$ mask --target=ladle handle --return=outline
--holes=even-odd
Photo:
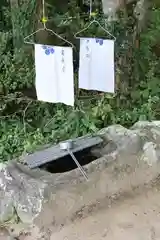
[[[88,177],[86,173],[82,167],[79,163],[78,161],[72,152],[72,151],[69,150],[71,149],[67,149],[68,152],[76,164],[79,169],[86,180],[88,180]]]

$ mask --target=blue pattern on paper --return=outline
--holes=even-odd
[[[98,43],[101,47],[103,44],[103,39],[96,39],[96,43]]]
[[[44,51],[46,55],[54,54],[55,51],[54,48],[49,46],[43,45],[42,48]]]

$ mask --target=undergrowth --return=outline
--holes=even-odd
[[[68,107],[62,104],[51,104],[36,101],[31,93],[33,89],[35,76],[33,56],[33,51],[23,44],[23,37],[32,30],[33,27],[29,20],[33,14],[36,6],[32,0],[30,5],[23,3],[19,9],[15,9],[14,16],[16,16],[14,36],[18,36],[21,45],[17,47],[13,46],[13,36],[10,12],[7,7],[3,9],[3,20],[0,21],[0,53],[1,57],[0,66],[0,161],[6,161],[31,151],[35,150],[38,146],[84,135],[88,133],[94,133],[99,129],[107,126],[111,124],[121,124],[128,127],[139,120],[149,120],[159,119],[160,115],[160,83],[159,79],[160,73],[159,54],[158,49],[160,26],[160,8],[152,8],[149,22],[138,38],[139,45],[137,48],[133,40],[134,26],[136,26],[136,20],[131,16],[124,16],[122,11],[118,21],[114,21],[112,25],[108,25],[109,30],[117,37],[115,53],[116,61],[116,90],[115,94],[103,94],[78,90],[75,86],[76,94],[76,102],[74,108]],[[48,5],[48,10],[50,18],[50,24],[58,26],[57,31],[64,36],[73,42],[73,34],[88,23],[88,19],[79,17],[84,11],[75,5],[75,0],[72,0],[65,13],[60,9],[57,14],[57,9],[52,4]],[[94,27],[86,34],[98,36],[105,35]],[[75,53],[75,75],[77,75],[77,53]],[[104,20],[100,14],[97,18],[104,23]],[[25,94],[28,88],[29,95]],[[74,17],[71,20],[67,17]],[[51,40],[58,41],[52,38]]]

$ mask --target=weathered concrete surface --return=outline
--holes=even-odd
[[[77,169],[70,172],[59,175],[54,174],[54,186],[52,189],[52,195],[50,201],[44,208],[42,214],[48,213],[52,208],[53,215],[50,214],[50,220],[48,217],[48,222],[52,221],[52,225],[56,227],[67,222],[73,221],[75,219],[79,216],[86,216],[91,209],[97,208],[103,199],[106,199],[106,205],[110,202],[112,198],[119,196],[123,192],[131,191],[135,187],[147,184],[154,179],[157,178],[160,172],[159,163],[159,147],[160,141],[159,137],[160,129],[160,122],[144,123],[140,122],[133,126],[133,130],[129,130],[119,125],[112,126],[102,130],[97,134],[104,139],[104,146],[94,150],[104,156],[97,159],[97,160],[84,167],[89,177],[89,181],[85,182]],[[154,148],[149,147],[153,144]],[[108,142],[110,147],[107,148]]]
[[[31,171],[22,165],[11,163],[7,166],[1,165],[0,178],[0,193],[2,197],[0,199],[0,214],[1,222],[10,220],[13,213],[18,215],[22,222],[27,223],[33,222],[41,226],[48,224],[57,229],[62,225],[74,221],[80,217],[84,217],[88,215],[90,211],[94,211],[102,204],[109,205],[112,201],[125,192],[129,192],[138,186],[142,186],[149,183],[158,177],[160,173],[160,164],[159,160],[160,156],[160,121],[150,123],[148,122],[140,122],[135,124],[130,130],[118,125],[111,126],[100,131],[97,135],[101,136],[104,140],[104,144],[100,147],[93,150],[94,154],[101,155],[97,160],[85,166],[85,170],[89,177],[89,182],[85,181],[77,169],[66,173],[52,175],[39,171]]]
[[[12,162],[6,166],[2,164],[0,166],[1,167],[0,174],[0,223],[10,221],[15,218],[15,214],[19,218],[24,222],[28,222],[29,223],[33,221],[33,220],[41,210],[44,197],[44,191],[46,186],[44,182],[42,182],[28,174],[24,171],[22,171],[23,167],[19,168],[19,165],[14,162]]]
[[[49,240],[76,240],[74,239],[83,240],[128,240],[126,239],[135,240],[156,240],[160,239],[160,216],[159,212],[160,206],[160,197],[159,186],[151,189],[139,189],[139,191],[132,191],[132,193],[125,195],[120,199],[109,207],[101,208],[98,212],[94,213],[90,213],[86,218],[80,219],[73,223],[65,226],[59,231],[53,232]]]
[[[11,233],[15,236],[19,236],[18,240],[60,240],[102,240],[104,239],[109,240],[122,240],[126,239],[137,240],[156,240],[160,239],[160,216],[159,212],[160,206],[160,182],[157,178],[157,181],[153,182],[152,185],[145,186],[134,189],[133,188],[131,192],[123,193],[118,199],[107,205],[104,200],[104,204],[95,211],[91,210],[86,218],[81,218],[81,216],[72,223],[64,226],[59,229],[55,230],[52,225],[48,225],[46,222],[45,228],[41,229],[41,230],[34,226],[26,227],[22,224],[18,225],[12,225],[12,231],[14,228],[14,232]],[[12,240],[6,238],[0,240]],[[4,230],[2,230],[4,234]]]
[[[63,186],[65,188],[57,190],[53,193],[49,203],[44,206],[43,210],[39,217],[36,221],[37,224],[43,226],[46,222],[47,218],[47,224],[52,224],[55,228],[55,229],[59,228],[62,224],[66,224],[75,220],[80,217],[85,217],[89,215],[90,211],[94,211],[101,206],[101,203],[106,204],[106,206],[111,204],[111,202],[125,192],[129,192],[138,186],[141,186],[148,183],[153,180],[159,176],[159,165],[156,164],[156,166],[151,168],[144,164],[140,166],[138,162],[134,164],[127,162],[119,164],[112,164],[105,169],[100,172],[97,169],[97,173],[90,174],[90,179],[88,183],[83,182],[74,184],[75,180],[71,180],[71,183]],[[131,161],[136,159],[130,158]]]

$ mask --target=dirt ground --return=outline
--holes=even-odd
[[[84,219],[80,219],[70,225],[66,226],[60,230],[56,232],[51,234],[50,240],[89,240],[99,240],[103,239],[114,240],[128,239],[133,240],[153,240],[160,239],[160,193],[159,188],[155,187],[152,189],[148,189],[144,191],[139,193],[136,197],[122,198],[119,202],[115,203],[110,207],[99,211]]]

